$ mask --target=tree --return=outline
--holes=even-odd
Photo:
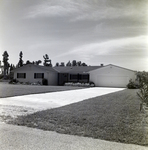
[[[71,62],[69,60],[68,63],[67,62],[66,66],[72,66]]]
[[[64,67],[65,65],[65,63],[63,62],[61,62],[60,66]]]
[[[71,64],[70,60],[66,65],[67,66],[87,66],[87,64],[83,62],[83,63],[80,61],[73,60]]]
[[[27,59],[26,64],[33,64],[28,60]]]
[[[19,55],[20,56],[18,64],[18,67],[22,67],[23,65],[23,60],[22,59],[23,55],[22,50]]]
[[[1,62],[0,60],[0,75],[4,74],[3,73]],[[1,77],[2,77],[2,76],[1,75]]]
[[[86,63],[82,63],[81,66],[87,66],[87,64]]]
[[[73,60],[72,62],[72,66],[77,66],[77,64],[76,60]]]
[[[4,51],[3,55],[1,56],[3,56],[4,70],[4,78],[5,80],[7,75],[8,75],[10,64],[8,62],[9,58],[8,60],[9,55],[8,55],[7,51]]]
[[[145,105],[148,106],[148,72],[138,72],[137,74],[137,78],[139,82],[140,87],[139,92],[137,92],[138,97],[141,99],[140,110],[142,109],[143,105],[143,104],[147,104]]]
[[[78,61],[77,64],[77,66],[81,66],[81,61]]]
[[[15,66],[11,64],[10,67],[10,72],[14,69],[13,66]]]
[[[43,55],[44,60],[44,64],[43,62],[44,66],[48,66],[52,67],[51,60],[50,60],[48,55],[46,53],[44,57]]]
[[[42,62],[43,61],[39,60],[34,62],[36,63],[34,64],[38,65],[42,63]]]
[[[55,66],[59,66],[59,65],[58,61]]]

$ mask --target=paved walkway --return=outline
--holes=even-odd
[[[70,135],[59,134],[55,132],[48,131],[44,131],[37,129],[30,128],[17,126],[4,124],[0,123],[0,149],[3,150],[148,150],[148,147],[138,146],[139,145],[125,144],[119,143],[106,141],[102,140],[76,136]]]

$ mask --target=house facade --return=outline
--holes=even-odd
[[[57,85],[58,72],[56,71],[51,67],[46,67],[37,65],[29,64],[27,65],[23,65],[25,66],[16,69],[12,71],[14,75],[14,79],[16,79],[20,82],[26,82],[35,83],[39,82],[42,83],[42,79],[44,78],[48,80],[48,85]]]
[[[131,70],[117,66],[111,64],[109,65],[108,65],[98,69],[90,71],[89,73],[90,77],[90,81],[95,83],[95,86],[108,87],[126,87],[129,82],[130,78],[131,79],[134,81],[136,78],[136,71]]]
[[[58,66],[60,67],[54,67],[54,69],[58,71],[58,85],[64,85],[64,83],[69,82],[75,82],[73,83],[77,82],[84,83],[89,83],[90,80],[88,79],[90,78],[89,75],[89,71],[100,68],[100,66],[70,66],[62,67]]]
[[[106,66],[100,65],[102,66],[79,66],[61,67],[63,66],[55,67],[48,67],[30,64],[21,67],[14,70],[13,71],[14,75],[14,79],[16,79],[21,82],[28,82],[32,83],[41,82],[42,84],[42,79],[44,78],[48,80],[48,85],[63,85],[68,82],[74,82],[87,83],[92,82],[96,85],[94,86],[103,87],[124,87],[128,84],[130,79],[135,80],[136,78],[136,73],[135,71],[124,68],[117,66],[111,64]]]

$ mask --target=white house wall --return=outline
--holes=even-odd
[[[95,83],[95,86],[108,87],[126,87],[129,82],[130,79],[135,80],[136,78],[135,72],[131,70],[126,69],[111,65],[107,66],[106,66],[102,68],[94,70],[89,72],[90,74],[90,81]]]
[[[57,74],[56,72],[48,71],[47,69],[47,71],[43,69],[41,69],[38,67],[31,65],[25,65],[27,66],[23,66],[22,68],[18,68],[15,72],[14,70],[14,79],[16,79],[21,82],[26,82],[35,83],[39,82],[42,83],[42,78],[39,78],[35,79],[34,77],[34,73],[44,73],[44,78],[48,80],[48,84],[51,85],[57,85]],[[26,73],[26,78],[17,78],[17,73]]]

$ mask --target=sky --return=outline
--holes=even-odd
[[[75,60],[84,62],[89,65],[96,66],[102,64],[106,65],[111,64],[138,71],[148,71],[148,0],[0,0],[0,59],[2,62],[2,55],[4,51],[7,51],[9,55],[9,62],[16,65],[19,60],[19,54],[22,50],[24,63],[28,60],[33,61],[41,60],[43,63],[43,55],[48,54],[52,61],[53,67],[58,62],[65,62],[65,64],[69,61]]]

